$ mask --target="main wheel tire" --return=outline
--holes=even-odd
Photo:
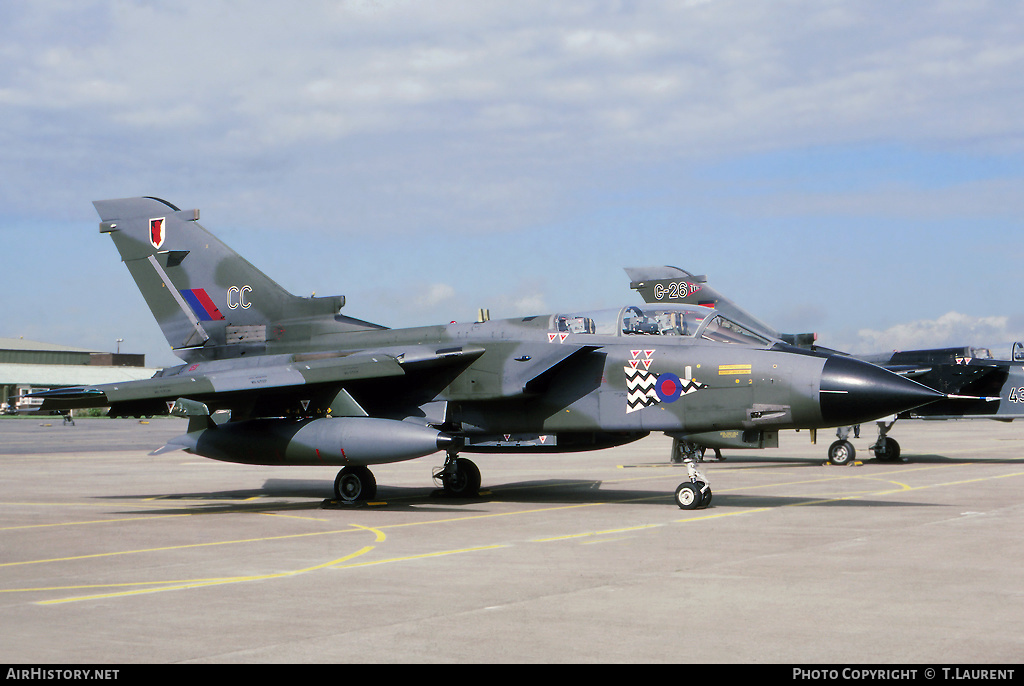
[[[456,469],[454,474],[445,474],[443,478],[443,486],[446,493],[453,496],[468,497],[477,495],[481,484],[481,475],[478,467],[471,460],[464,458],[456,458]]]
[[[883,461],[894,462],[900,462],[900,444],[894,439],[887,436],[884,440],[884,452],[880,457]],[[879,457],[877,450],[876,452],[876,457]]]
[[[699,488],[695,483],[689,482],[683,482],[677,488],[675,492],[675,501],[679,508],[687,510],[696,509],[701,506],[702,498]]]
[[[842,440],[837,440],[829,447],[828,456],[830,462],[835,465],[844,465],[853,461],[856,453],[854,446],[850,442]]]
[[[344,502],[354,502],[372,499],[376,494],[376,481],[371,471],[365,466],[347,467],[341,470],[335,480],[334,489],[337,499]]]

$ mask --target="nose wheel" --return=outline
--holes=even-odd
[[[710,505],[712,498],[712,492],[705,476],[695,468],[694,463],[687,461],[687,467],[690,480],[680,484],[675,491],[675,502],[679,508],[689,510],[706,508]]]
[[[845,465],[850,463],[854,460],[856,451],[852,443],[845,440],[837,440],[829,446],[828,455],[829,462],[835,465]]]

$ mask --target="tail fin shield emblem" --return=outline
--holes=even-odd
[[[154,218],[150,219],[150,241],[152,246],[157,249],[161,248],[165,239],[165,229],[166,223],[165,218],[161,217],[162,218]]]

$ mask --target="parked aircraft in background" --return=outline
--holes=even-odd
[[[877,421],[879,437],[870,449],[880,460],[900,460],[900,445],[887,434],[898,418],[945,419],[981,418],[1008,421],[1024,416],[1024,342],[1013,342],[995,354],[988,348],[966,346],[962,347],[905,351],[859,356],[857,358],[880,366],[942,392],[947,397],[938,402],[905,410]],[[818,346],[816,333],[791,334],[779,333],[744,310],[709,285],[706,276],[692,274],[678,267],[660,266],[643,268],[626,268],[633,289],[637,290],[646,302],[654,304],[688,304],[715,309],[754,331],[812,351],[849,358],[848,354]],[[679,437],[676,447],[681,455],[701,455],[705,449],[778,447],[778,438],[775,432],[716,431]],[[844,464],[854,459],[856,450],[848,440],[849,425],[837,426],[837,440],[829,448],[829,460],[836,464]]]

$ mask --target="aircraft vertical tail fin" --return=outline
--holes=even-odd
[[[198,223],[199,210],[182,210],[159,198],[144,197],[93,202],[101,219],[100,232],[109,234],[172,348],[183,359],[235,356],[245,351],[260,352],[285,329],[279,323],[327,319],[333,324],[344,302],[344,297],[302,298],[290,293],[231,249]],[[341,317],[352,329],[379,328],[375,325]],[[300,327],[296,331],[312,331],[310,326]]]
[[[713,307],[744,325],[778,339],[782,335],[771,327],[754,317],[710,286],[705,275],[694,275],[680,268],[666,265],[658,267],[632,268],[624,268],[631,280],[630,287],[638,291],[646,303],[677,303]]]

